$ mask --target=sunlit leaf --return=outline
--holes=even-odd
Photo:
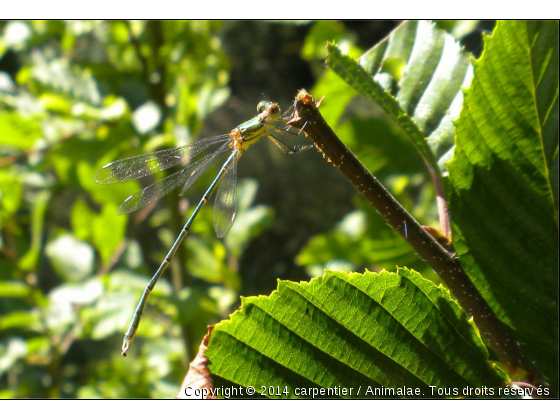
[[[59,328],[71,324],[75,324],[78,316],[77,312],[83,306],[88,306],[97,300],[104,293],[104,287],[99,279],[94,279],[78,284],[64,284],[54,289],[49,293],[50,305],[47,314],[47,323],[52,328]]]
[[[14,93],[16,89],[16,86],[12,79],[8,73],[4,71],[0,71],[0,92],[7,92]]]
[[[93,234],[93,225],[91,222],[96,216],[95,212],[91,210],[84,200],[78,198],[75,202],[72,208],[71,219],[72,229],[76,238],[83,240],[87,240],[91,238]]]
[[[321,114],[329,124],[335,124],[338,122],[345,111],[347,106],[353,98],[355,98],[357,94],[354,90],[348,88],[347,84],[342,79],[332,72],[326,72],[319,79],[311,92],[314,96],[320,98],[324,96],[326,101],[321,106]]]
[[[92,336],[97,339],[105,338],[116,332],[124,332],[130,322],[139,299],[149,280],[147,276],[140,275],[128,270],[116,270],[107,276],[106,285],[107,289],[97,301],[95,305],[84,310],[82,318],[91,329]],[[168,303],[173,293],[169,283],[161,279],[151,294],[147,308],[150,312],[153,306],[157,306],[157,311],[164,309],[168,312],[176,313],[175,308]],[[145,316],[142,321],[142,326],[137,335],[154,339],[165,333],[167,326],[149,316]],[[159,301],[164,302],[158,306]]]
[[[210,80],[202,86],[199,97],[197,108],[197,116],[201,121],[209,114],[219,107],[224,104],[229,97],[231,92],[229,88],[216,88],[214,81]]]
[[[87,243],[79,240],[70,234],[63,234],[48,243],[45,248],[45,253],[49,258],[53,267],[61,277],[71,281],[77,281],[83,279],[92,273],[94,260],[94,253],[92,247]]]
[[[132,121],[137,131],[141,134],[145,134],[150,131],[156,128],[156,127],[160,122],[162,114],[158,106],[153,102],[147,102],[133,112],[132,117]]]
[[[249,241],[258,235],[272,223],[273,217],[273,213],[272,209],[266,206],[251,206],[254,200],[258,187],[257,183],[253,180],[243,180],[238,182],[238,213],[235,222],[225,238],[225,243],[230,253],[236,258],[240,257],[248,245]]]
[[[457,124],[457,145],[454,159],[449,164],[450,200],[455,248],[467,273],[496,314],[511,328],[529,358],[554,386],[558,388],[558,225],[556,201],[558,185],[551,176],[551,168],[558,159],[558,21],[506,21],[499,22],[493,36],[486,38],[484,54],[475,63],[475,76]]]
[[[83,99],[92,104],[98,105],[101,101],[101,96],[98,89],[96,81],[89,70],[76,67],[72,67],[66,58],[61,58],[49,59],[42,51],[36,50],[32,57],[34,64],[32,68],[32,77],[44,85],[58,91],[77,98]]]
[[[36,331],[41,331],[42,327],[40,315],[38,311],[14,311],[6,315],[3,315],[0,319],[0,330],[7,330],[11,328],[19,328],[27,330]]]
[[[301,283],[281,281],[277,290],[271,296],[244,298],[241,310],[215,327],[206,353],[210,360],[209,368],[214,376],[244,387],[252,386],[258,391],[271,386],[289,389],[288,395],[270,395],[275,398],[294,398],[296,388],[353,388],[352,397],[376,397],[368,389],[409,387],[420,390],[416,397],[435,398],[430,385],[438,388],[493,387],[504,385],[507,380],[503,373],[488,363],[488,354],[476,329],[467,316],[444,288],[436,286],[410,270],[401,269],[396,273],[383,272],[348,275],[340,272],[326,272],[324,277]],[[395,393],[395,397],[406,397]]]
[[[460,39],[466,36],[475,30],[479,22],[478,20],[436,20],[435,22],[438,27],[446,30],[452,34],[455,38]]]
[[[20,299],[28,297],[31,293],[31,287],[23,281],[13,280],[2,280],[0,283],[0,297],[5,298],[11,297]]]
[[[445,170],[445,163],[451,158],[454,132],[453,121],[460,112],[463,97],[462,88],[468,87],[472,74],[469,57],[451,35],[435,28],[433,24],[425,21],[407,21],[398,28],[386,39],[365,53],[356,61],[344,54],[333,43],[328,46],[329,55],[327,61],[328,65],[341,77],[363,95],[379,104],[406,132],[426,161],[436,171]]]
[[[57,113],[68,113],[71,109],[71,103],[69,99],[61,95],[50,93],[45,93],[40,97],[40,101],[46,110]]]
[[[32,31],[27,22],[19,21],[11,21],[7,23],[6,28],[4,28],[2,40],[6,47],[16,50],[22,49],[27,41],[32,35]]]
[[[19,338],[13,338],[6,342],[4,341],[0,342],[0,377],[8,370],[20,359],[26,356],[28,351],[27,346],[25,341]]]
[[[324,59],[325,53],[325,46],[328,41],[334,41],[338,44],[344,41],[345,30],[344,26],[341,22],[322,20],[323,21],[318,21],[313,24],[305,39],[304,44],[301,50],[301,56],[305,59]]]
[[[21,200],[23,188],[18,175],[5,171],[0,171],[0,226],[2,226],[5,220],[15,213],[19,207]]]
[[[84,161],[79,162],[77,166],[77,172],[80,184],[93,198],[96,202],[101,204],[114,205],[116,209],[127,197],[140,190],[141,188],[139,184],[136,180],[130,182],[107,185],[102,185],[96,184],[93,180],[95,173],[105,164],[110,162],[105,160],[104,160],[96,167]],[[120,216],[121,219],[126,219],[126,216]]]
[[[42,135],[42,131],[39,124],[35,119],[27,118],[15,113],[9,113],[4,111],[0,111],[0,145],[5,145],[25,150],[29,150]]]
[[[92,222],[93,228],[93,242],[102,255],[102,261],[107,262],[111,255],[121,243],[124,238],[126,230],[127,218],[122,216],[117,215],[117,206],[110,204],[104,206],[100,215],[96,216]]]
[[[46,190],[34,194],[32,206],[32,223],[31,227],[32,231],[31,241],[31,246],[25,255],[22,256],[19,262],[19,268],[26,270],[32,270],[37,266],[40,253],[42,249],[42,240],[43,228],[45,221],[45,216],[48,203],[51,197],[50,191]]]
[[[92,106],[86,103],[77,103],[73,106],[72,111],[73,115],[77,117],[81,117],[85,119],[89,119],[113,121],[118,120],[126,116],[128,111],[128,106],[125,100],[122,98],[107,97],[104,101],[103,106],[100,107],[96,106]]]
[[[189,287],[176,284],[176,292],[162,277],[149,302],[128,363],[121,358],[119,351],[125,329],[155,266],[168,250],[153,238],[164,236],[171,212],[157,210],[131,222],[131,238],[124,238],[129,218],[116,215],[116,208],[150,179],[102,187],[92,182],[97,169],[114,160],[152,150],[177,146],[198,139],[202,121],[224,103],[230,94],[228,62],[222,43],[222,23],[215,21],[45,21],[0,21],[0,114],[0,322],[3,326],[0,332],[0,395],[12,398],[74,398],[78,396],[163,398],[175,394],[185,358],[185,336],[181,330],[194,332],[188,341],[197,342],[198,324],[204,326],[224,316],[236,295],[230,287],[200,287],[200,296],[186,297]],[[240,285],[240,279],[224,246],[209,245],[204,274],[220,283]],[[27,351],[5,363],[12,352],[6,343],[19,336]],[[193,318],[183,318],[180,294],[191,307],[195,299],[201,302]],[[142,116],[142,104],[157,104],[155,112],[153,106]],[[92,278],[94,268],[107,275]],[[149,265],[145,265],[143,253],[150,255]],[[241,121],[232,121],[225,130],[229,130]],[[123,276],[123,267],[136,269]],[[137,111],[134,123],[131,110]]]
[[[221,242],[215,241],[212,246],[199,239],[194,236],[186,239],[187,246],[193,262],[187,268],[192,275],[212,283],[221,283],[235,289],[239,289],[240,281],[239,274],[232,270],[225,262],[226,256],[226,252],[225,248]]]

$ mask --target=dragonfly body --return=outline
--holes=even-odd
[[[106,184],[136,179],[182,164],[186,165],[183,169],[147,187],[127,198],[119,208],[118,213],[123,214],[137,210],[158,199],[184,184],[181,195],[187,190],[213,161],[222,153],[229,152],[229,156],[189,218],[163,261],[143,292],[123,341],[122,352],[124,357],[137,331],[143,311],[150,293],[170,262],[199,212],[219,185],[214,211],[214,227],[218,237],[224,237],[232,226],[236,212],[236,191],[237,163],[242,154],[253,144],[263,136],[267,136],[285,153],[295,153],[313,147],[309,145],[291,148],[275,137],[275,133],[297,134],[277,127],[271,123],[282,120],[279,105],[273,102],[263,101],[257,105],[258,115],[233,129],[229,134],[201,140],[186,146],[154,152],[115,161],[104,166],[94,177],[94,182]],[[218,149],[195,161],[192,159],[210,147],[221,143]]]
[[[232,149],[236,149],[242,153],[251,145],[261,138],[263,135],[267,134],[266,129],[267,124],[273,121],[278,121],[280,118],[280,107],[275,103],[261,102],[257,108],[259,115],[233,129],[229,134],[231,139],[230,146]]]

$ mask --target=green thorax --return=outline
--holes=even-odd
[[[250,145],[266,134],[265,127],[265,123],[260,115],[253,118],[239,125],[237,128],[240,132],[243,140],[243,148],[246,149]]]

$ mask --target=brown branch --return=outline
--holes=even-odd
[[[474,319],[481,332],[501,359],[512,365],[521,367],[528,371],[536,373],[534,366],[523,354],[519,346],[496,316],[464,271],[456,254],[444,247],[421,226],[375,177],[367,169],[344,144],[325,121],[318,110],[321,100],[315,104],[312,96],[302,89],[296,97],[293,118],[288,124],[302,131],[311,138],[315,146],[349,181],[372,205],[384,218],[388,224],[396,230],[432,268],[438,274],[455,296],[461,305]]]

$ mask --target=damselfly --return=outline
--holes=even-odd
[[[236,213],[236,190],[237,164],[239,159],[248,147],[264,136],[268,136],[281,151],[287,154],[295,153],[313,147],[306,145],[290,148],[274,134],[298,134],[272,124],[284,120],[278,104],[262,100],[257,106],[258,115],[233,129],[229,134],[203,139],[185,146],[145,154],[115,161],[104,166],[94,177],[95,183],[106,184],[116,183],[140,178],[182,164],[186,165],[183,169],[143,189],[127,198],[118,209],[118,214],[125,214],[135,211],[160,198],[183,184],[182,195],[187,191],[210,164],[221,154],[229,152],[229,156],[199,202],[163,261],[143,292],[123,341],[122,355],[126,357],[126,352],[134,338],[149,295],[167,267],[200,210],[208,200],[220,182],[214,207],[214,226],[217,236],[221,238],[225,236],[233,224]],[[194,162],[193,158],[215,145],[221,146]]]

